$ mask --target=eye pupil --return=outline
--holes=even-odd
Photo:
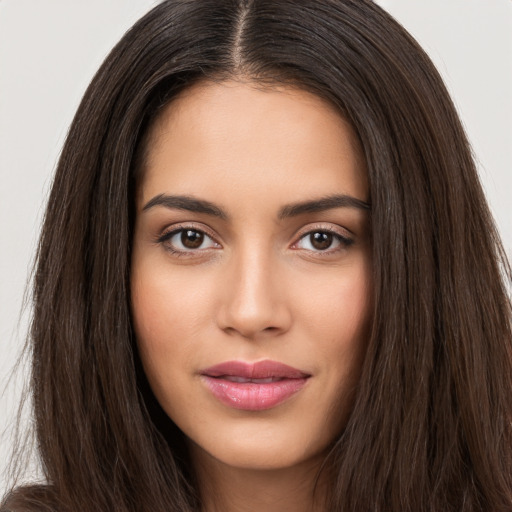
[[[333,240],[333,236],[331,233],[323,232],[315,232],[310,235],[310,240],[311,244],[315,249],[320,250],[324,250],[329,248],[332,244]]]
[[[204,234],[200,232],[192,230],[183,230],[181,237],[181,241],[184,247],[191,249],[197,248],[201,246],[204,240]]]

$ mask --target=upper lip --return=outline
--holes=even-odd
[[[279,362],[268,360],[264,360],[253,363],[241,361],[227,361],[202,370],[200,374],[211,377],[234,376],[250,379],[281,378],[296,379],[308,378],[310,375],[300,370]]]

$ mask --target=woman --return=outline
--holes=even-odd
[[[164,2],[139,21],[112,51],[91,84],[76,115],[60,159],[41,236],[35,281],[32,335],[34,415],[38,445],[47,485],[15,489],[1,510],[238,510],[443,511],[510,510],[512,506],[512,358],[511,311],[505,288],[509,270],[483,196],[463,130],[436,70],[408,34],[370,1],[173,1]]]

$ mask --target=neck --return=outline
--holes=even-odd
[[[193,447],[192,454],[202,500],[202,512],[275,512],[323,512],[327,510],[325,501],[327,485],[325,470],[319,474],[322,460],[305,461],[299,465],[288,468],[270,469],[249,469],[230,466],[204,453],[199,447]]]

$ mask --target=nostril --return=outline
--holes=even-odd
[[[227,327],[223,330],[227,333],[232,335],[238,333],[245,337],[251,337],[257,334],[257,330],[242,329],[238,329],[234,327]],[[275,334],[281,330],[277,327],[269,326],[258,331],[261,333]]]

